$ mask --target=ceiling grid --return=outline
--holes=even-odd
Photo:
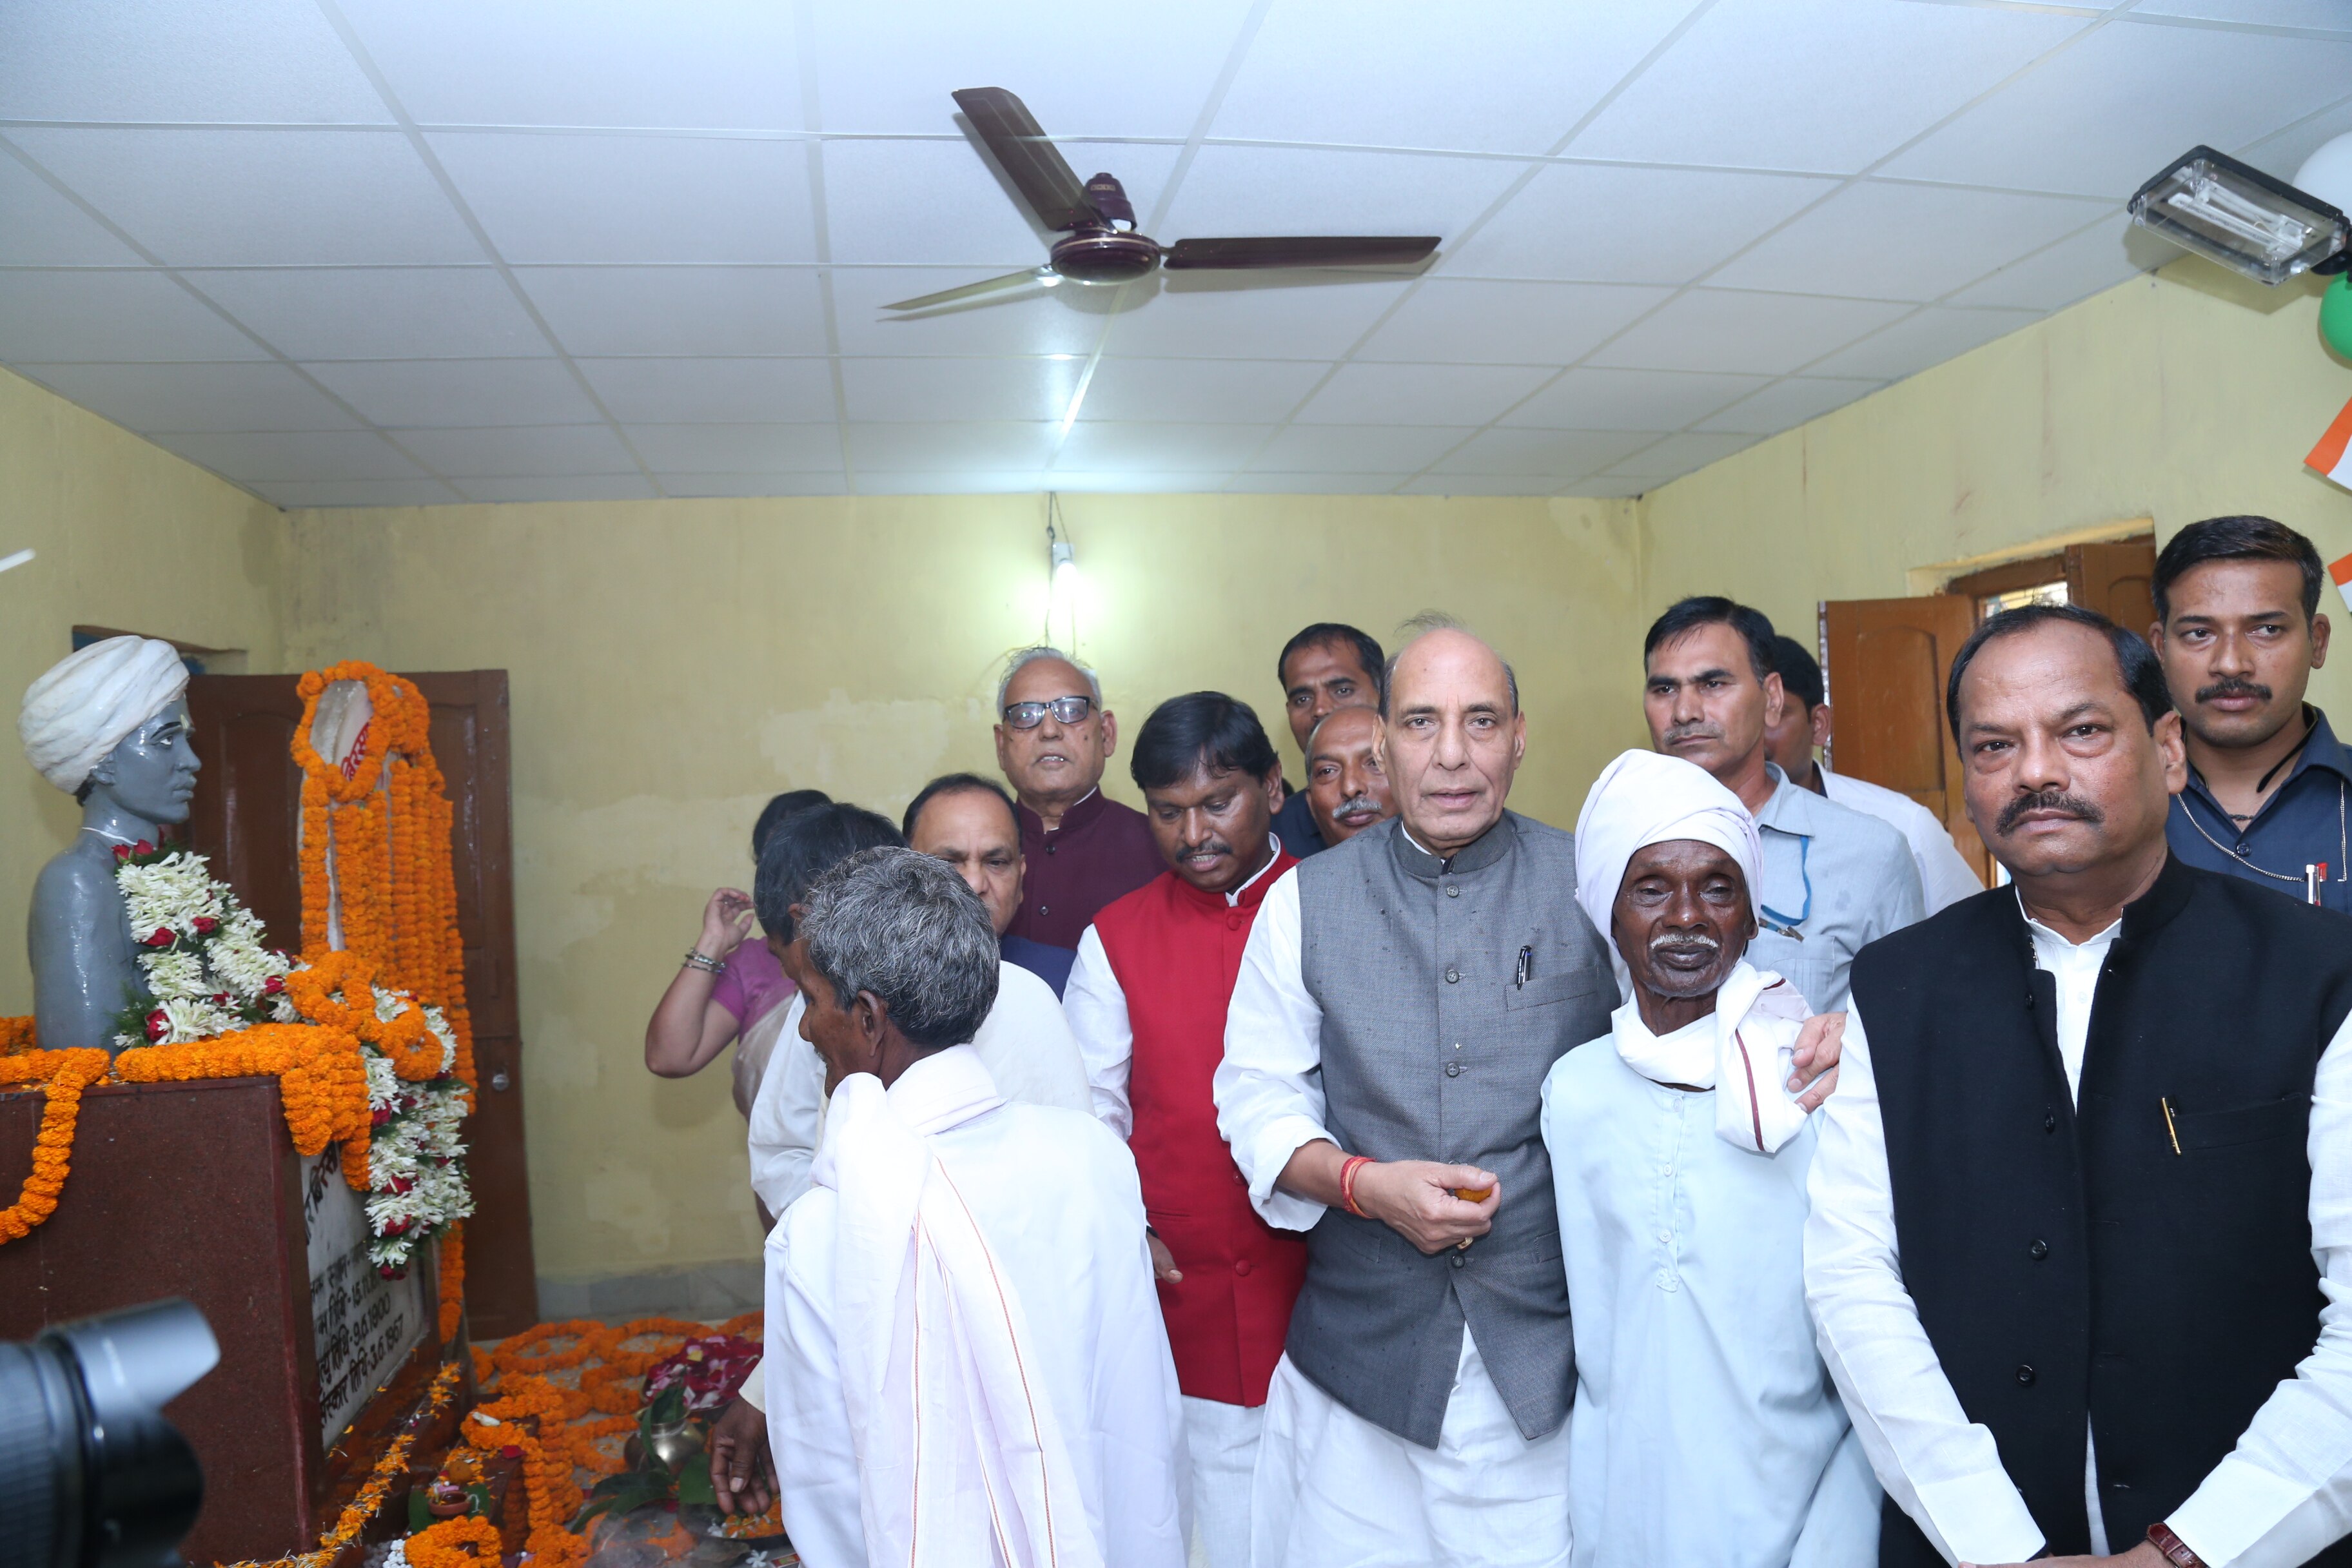
[[[1396,0],[1202,0],[1181,10],[1107,12],[1051,0],[1011,13],[930,0],[898,6],[538,0],[142,0],[127,14],[71,0],[15,0],[0,59],[0,363],[282,506],[684,496],[1082,490],[1634,494],[2018,328],[2177,255],[2122,219],[2130,189],[2192,142],[2210,142],[2283,176],[2352,121],[2352,6],[2331,0],[2140,0],[2113,6],[1984,0],[1490,0],[1454,9]],[[1042,289],[894,318],[887,302],[1038,265],[1049,246],[960,121],[950,90],[986,84],[1020,93],[1079,174],[1116,173],[1152,235],[1441,234],[1438,255],[1415,274],[1161,274],[1123,288]]]

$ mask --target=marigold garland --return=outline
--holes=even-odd
[[[0,1058],[0,1083],[38,1083],[47,1090],[41,1124],[34,1142],[30,1169],[16,1203],[0,1213],[0,1244],[18,1239],[47,1219],[54,1210],[69,1169],[69,1160],[82,1089],[104,1076],[108,1067],[106,1051],[95,1048],[51,1051],[26,1050]]]
[[[30,1016],[16,1017],[0,1017],[0,1055],[22,1053],[33,1049],[36,1044],[35,1018]]]
[[[499,1528],[479,1515],[462,1515],[437,1522],[405,1540],[405,1558],[411,1568],[475,1568],[478,1564],[497,1564],[503,1551]]]
[[[211,1039],[121,1051],[114,1059],[114,1074],[124,1082],[184,1081],[268,1075],[279,1078],[284,1114],[296,1152],[307,1157],[321,1153],[331,1141],[342,1143],[344,1180],[356,1191],[368,1191],[368,1153],[372,1127],[365,1071],[357,1039],[348,1030],[313,1025],[263,1025]]]
[[[439,1334],[444,1345],[455,1342],[463,1316],[465,1265],[462,1220],[451,1224],[440,1239],[437,1270]]]

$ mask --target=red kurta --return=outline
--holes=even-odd
[[[1171,870],[1099,910],[1093,923],[1128,1005],[1133,1046],[1129,1089],[1134,1130],[1130,1139],[1149,1221],[1171,1251],[1183,1280],[1158,1288],[1182,1393],[1194,1397],[1248,1406],[1264,1405],[1307,1266],[1304,1238],[1268,1226],[1250,1205],[1246,1184],[1217,1128],[1212,1078],[1222,1058],[1228,1005],[1249,931],[1266,889],[1297,861],[1286,852],[1229,907],[1223,895],[1199,892]]]

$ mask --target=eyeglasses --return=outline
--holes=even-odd
[[[1009,704],[1003,710],[1003,719],[1013,729],[1024,731],[1031,730],[1040,726],[1049,710],[1058,724],[1074,725],[1087,717],[1093,704],[1091,698],[1084,696],[1066,696],[1048,701],[1026,701]]]

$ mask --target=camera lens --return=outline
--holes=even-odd
[[[217,1363],[217,1346],[200,1311],[184,1301],[168,1300],[51,1329],[29,1344],[0,1343],[0,1568],[156,1568],[177,1562],[176,1546],[197,1517],[203,1492],[201,1471],[189,1444],[162,1417],[160,1409]]]

